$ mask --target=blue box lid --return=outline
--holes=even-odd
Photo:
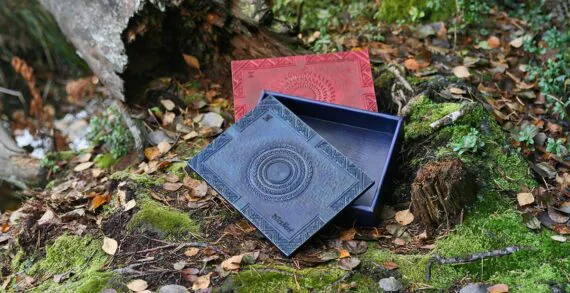
[[[196,172],[247,218],[273,243],[287,256],[291,254],[373,184],[372,180],[360,169],[276,99],[268,96],[250,112],[218,137],[205,149],[189,161],[190,168]]]

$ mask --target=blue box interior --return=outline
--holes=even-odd
[[[261,99],[269,95],[275,97],[331,144],[357,165],[374,181],[374,185],[353,202],[351,206],[344,211],[341,217],[350,219],[361,225],[375,225],[379,222],[380,204],[381,198],[391,191],[390,183],[386,179],[389,175],[391,161],[395,154],[402,132],[402,118],[396,116],[357,109],[273,92],[266,91],[261,94]]]

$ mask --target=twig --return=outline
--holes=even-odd
[[[213,249],[218,253],[222,254],[227,257],[227,254],[216,247],[211,245],[207,243],[199,242],[187,242],[185,243],[171,243],[164,245],[142,250],[132,252],[128,252],[121,255],[130,255],[150,252],[162,249],[173,247],[178,247],[173,251],[175,252],[186,246],[201,247],[205,248],[209,247]]]
[[[437,130],[443,127],[453,123],[463,116],[472,109],[473,109],[476,104],[477,103],[468,103],[463,106],[458,110],[453,112],[434,122],[430,124],[430,126],[433,130]]]
[[[462,264],[469,263],[484,259],[486,258],[506,256],[522,250],[531,250],[533,251],[537,249],[533,247],[519,246],[510,246],[503,249],[498,250],[494,250],[480,253],[474,253],[468,256],[464,257],[443,258],[438,254],[434,255],[428,262],[427,267],[426,280],[429,282],[431,278],[431,270],[434,263],[445,264]]]
[[[349,271],[344,274],[344,275],[334,282],[328,286],[327,285],[327,290],[331,289],[335,287],[344,282],[351,277],[354,273],[353,271]]]
[[[17,97],[24,108],[25,110],[26,108],[26,104],[23,95],[20,91],[11,90],[3,87],[0,87],[0,93],[1,93]]]

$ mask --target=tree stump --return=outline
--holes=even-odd
[[[457,158],[449,158],[441,161],[430,162],[421,167],[418,171],[411,188],[412,210],[422,223],[430,227],[436,228],[442,225],[450,228],[457,223],[464,207],[475,199],[476,195],[476,186],[475,177],[470,175],[467,171],[463,163]]]

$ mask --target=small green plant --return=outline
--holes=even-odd
[[[313,50],[317,52],[326,52],[330,51],[330,48],[333,44],[333,42],[330,35],[323,29],[321,29],[321,34],[320,38],[316,40],[313,46]]]
[[[485,142],[481,140],[479,131],[474,128],[471,128],[470,132],[466,135],[462,137],[456,142],[452,142],[451,147],[452,145],[453,151],[454,151],[461,155],[466,152],[475,153],[481,149],[485,146]]]
[[[48,155],[49,156],[46,156],[41,160],[40,165],[44,168],[50,171],[51,173],[55,173],[59,171],[60,169],[60,168],[57,164],[56,160],[54,160],[54,158]]]
[[[410,21],[413,22],[418,22],[425,17],[425,13],[424,11],[419,9],[415,6],[412,6],[408,12],[408,13],[410,16]]]
[[[530,81],[536,81],[541,92],[545,97],[548,105],[553,114],[558,115],[562,120],[568,117],[566,109],[570,104],[569,99],[570,92],[567,86],[570,79],[570,51],[568,47],[570,44],[570,32],[566,31],[560,31],[555,27],[544,32],[540,42],[536,41],[529,37],[525,39],[524,44],[525,51],[542,57],[531,63],[527,78]],[[543,63],[539,59],[547,59]]]
[[[563,142],[563,140],[559,138],[559,139],[548,138],[547,142],[546,151],[550,153],[555,154],[558,156],[564,156],[568,154],[568,151],[566,147]]]
[[[110,107],[99,117],[93,117],[90,121],[90,131],[86,137],[95,145],[102,145],[110,151],[110,152],[115,160],[127,154],[134,144],[134,141],[130,132],[126,126],[117,109]]]
[[[481,16],[488,14],[491,9],[490,4],[491,1],[467,0],[456,0],[456,1],[458,7],[458,11],[462,16],[465,23],[468,24],[474,23],[481,20]]]
[[[534,138],[538,133],[538,128],[535,126],[531,124],[525,124],[520,130],[517,136],[517,140],[522,143],[525,143],[529,145],[533,145],[534,143]]]

